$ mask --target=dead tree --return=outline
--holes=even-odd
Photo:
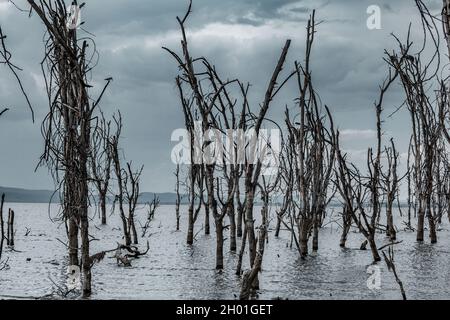
[[[333,134],[333,139],[335,147],[337,160],[336,179],[335,183],[343,202],[344,207],[351,216],[353,221],[361,233],[363,234],[370,246],[374,261],[379,261],[381,260],[375,240],[376,227],[372,222],[377,220],[370,217],[370,216],[366,209],[366,202],[369,195],[371,194],[369,184],[363,181],[364,178],[356,167],[352,164],[348,164],[346,157],[342,152],[340,148],[339,137],[339,130]]]
[[[131,162],[127,162],[127,167],[125,175],[124,187],[126,198],[128,205],[128,231],[131,235],[133,239],[133,244],[138,244],[138,237],[136,229],[135,219],[136,209],[139,200],[140,192],[140,179],[144,166],[141,166],[138,170],[134,171]]]
[[[241,190],[241,186],[240,183],[243,172],[243,170],[242,165],[238,164],[236,164],[235,169],[235,181],[236,185],[235,187],[236,219],[236,235],[238,238],[242,238],[243,234],[243,230],[244,214],[245,203],[243,202],[240,190]]]
[[[413,172],[414,181],[413,185],[414,191],[415,201],[417,201],[417,215],[418,219],[417,228],[417,241],[423,241],[424,237],[424,226],[425,218],[427,218],[429,227],[431,243],[435,243],[437,239],[435,218],[432,211],[432,202],[434,189],[433,176],[436,164],[434,160],[438,149],[438,142],[441,136],[441,123],[438,117],[437,107],[433,106],[433,102],[426,94],[427,88],[435,78],[435,72],[430,67],[434,59],[424,64],[421,60],[422,53],[419,52],[413,57],[409,55],[406,59],[404,52],[409,50],[412,45],[408,37],[405,45],[398,41],[400,49],[398,54],[395,52],[389,55],[388,61],[400,76],[401,82],[406,96],[405,103],[410,114],[412,130],[412,153],[414,157]]]
[[[196,180],[196,186],[197,190],[195,193],[196,197],[196,201],[198,202],[196,209],[194,211],[194,224],[197,219],[202,208],[204,208],[204,214],[205,212],[204,221],[204,231],[205,235],[210,235],[210,209],[208,204],[207,197],[205,197],[206,189],[205,185],[206,183],[206,174],[204,165],[200,165],[198,168]]]
[[[199,176],[199,171],[204,169],[194,160],[197,159],[199,151],[194,148],[201,143],[195,139],[197,138],[195,121],[198,121],[198,114],[193,112],[193,107],[194,99],[185,98],[183,86],[185,79],[180,76],[177,76],[176,81],[184,116],[186,130],[188,131],[190,148],[189,158],[191,161],[188,172],[188,181],[187,185],[188,201],[188,216],[187,239],[186,241],[188,245],[192,245],[194,240],[194,225],[197,219],[194,212],[196,196],[196,182]],[[180,57],[179,57],[174,53],[178,63],[183,63]],[[205,218],[205,222],[208,222],[208,230],[209,228],[209,213]],[[204,180],[200,179],[202,185]],[[201,194],[203,195],[203,190],[200,190]],[[200,175],[203,176],[201,171]],[[199,200],[202,201],[203,197]],[[166,49],[170,52],[170,50]]]
[[[340,245],[341,249],[346,247],[347,238],[351,228],[352,224],[352,216],[346,204],[343,205],[342,220],[343,224],[342,227],[342,231],[340,241]]]
[[[253,212],[255,201],[255,195],[257,186],[260,178],[261,172],[263,166],[262,159],[258,159],[255,164],[248,162],[245,166],[244,176],[245,182],[245,226],[247,230],[247,238],[249,251],[250,265],[253,268],[257,254],[257,246],[254,225],[254,217]],[[282,50],[280,57],[273,73],[267,89],[265,95],[263,102],[259,111],[259,114],[255,117],[253,130],[256,137],[260,135],[260,130],[265,119],[268,111],[274,98],[283,85],[281,85],[276,89],[277,84],[287,56],[291,42],[290,40],[287,40]],[[250,150],[250,154],[254,154],[254,150]],[[286,80],[279,83],[285,84]],[[250,147],[255,149],[255,146]]]
[[[126,171],[122,169],[121,160],[119,149],[119,143],[122,127],[122,119],[121,114],[119,111],[117,115],[112,116],[116,126],[116,132],[110,136],[109,143],[109,148],[111,153],[112,161],[114,167],[114,171],[117,181],[117,185],[118,191],[115,198],[115,203],[118,203],[119,212],[122,223],[122,230],[124,234],[124,239],[126,247],[127,246],[131,245],[131,235],[129,231],[128,222],[125,209],[126,204],[125,197],[124,182],[126,179],[124,175],[126,175]]]
[[[395,147],[393,139],[391,139],[391,145],[389,148],[385,147],[385,153],[387,158],[388,166],[387,172],[386,174],[382,172],[383,178],[382,184],[384,189],[386,193],[386,201],[387,235],[391,241],[396,241],[396,232],[394,224],[393,211],[393,206],[399,190],[399,181],[397,173],[398,161],[399,155]]]
[[[313,86],[310,65],[310,61],[315,32],[315,13],[314,10],[308,22],[306,43],[305,66],[300,66],[296,61],[295,66],[299,95],[297,100],[299,105],[299,122],[294,123],[287,109],[285,120],[289,135],[288,142],[292,145],[286,150],[290,151],[289,158],[293,159],[293,182],[295,186],[293,200],[293,214],[297,227],[301,256],[305,257],[308,253],[308,241],[311,234],[313,238],[313,250],[318,251],[319,229],[325,216],[326,207],[328,202],[327,192],[329,191],[330,182],[333,171],[333,164],[335,157],[330,135],[326,125],[327,115],[323,115]]]
[[[438,225],[442,223],[442,219],[447,210],[447,215],[448,213],[449,202],[448,201],[448,190],[449,170],[448,172],[449,165],[447,151],[447,145],[445,140],[442,136],[438,143],[438,148],[435,155],[435,169],[433,173],[433,179],[435,186],[433,197],[433,215],[437,224],[436,228],[438,228]]]
[[[176,193],[175,209],[176,217],[176,231],[179,231],[180,229],[180,205],[181,201],[180,190],[180,165],[178,164],[176,165],[175,174],[174,172],[176,179],[176,185],[175,189]]]
[[[138,244],[138,237],[135,222],[135,213],[140,194],[140,177],[143,170],[143,166],[136,171],[133,170],[131,162],[127,162],[125,168],[122,164],[122,160],[119,143],[122,127],[122,119],[120,111],[118,115],[112,116],[116,126],[116,131],[109,140],[109,147],[111,151],[112,161],[117,182],[118,191],[116,196],[116,200],[119,207],[119,211],[122,223],[122,227],[124,235],[125,245]]]
[[[35,12],[43,23],[46,30],[46,34],[44,42],[44,57],[42,65],[50,109],[42,125],[42,130],[45,142],[45,149],[41,159],[41,164],[46,164],[53,174],[57,187],[61,192],[63,219],[68,224],[69,252],[69,265],[82,265],[83,275],[83,296],[89,296],[91,292],[91,267],[89,251],[89,228],[88,205],[89,187],[88,183],[90,179],[88,167],[93,128],[94,124],[92,120],[95,112],[111,80],[106,78],[106,82],[97,99],[93,99],[89,91],[90,87],[88,74],[94,69],[96,52],[94,41],[89,35],[78,38],[79,30],[75,27],[70,27],[66,3],[61,0],[35,1],[27,0],[31,7],[30,12]],[[79,233],[81,237],[81,264],[78,257]],[[77,1],[72,1],[73,6],[78,6]]]
[[[8,214],[8,219],[7,226],[8,224],[7,231],[7,245],[10,247],[14,247],[14,238],[15,234],[14,227],[14,220],[15,214],[13,210],[11,209],[9,209]]]
[[[144,226],[142,226],[142,233],[141,237],[144,238],[149,228],[151,223],[154,219],[155,213],[157,209],[159,206],[160,201],[158,197],[155,195],[152,201],[153,202],[147,203],[147,218],[146,222]]]
[[[8,68],[15,78],[31,112],[32,119],[34,123],[34,112],[29,99],[26,93],[18,74],[22,69],[12,62],[12,56],[11,52],[7,49],[6,42],[7,37],[0,26],[0,65],[6,66]],[[4,204],[5,194],[2,194],[0,206],[0,226],[1,230],[0,237],[0,263],[2,255],[5,236],[3,213],[3,208]],[[7,245],[14,246],[14,231],[13,227],[14,221],[14,212],[11,213],[11,209],[9,210],[7,232],[8,230],[7,239]],[[4,108],[0,110],[0,117],[7,112],[10,108]],[[0,268],[0,270],[7,267],[7,263],[4,263]]]
[[[448,51],[448,55],[450,59],[450,0],[443,0],[442,19],[443,26],[444,32],[444,36],[446,40]]]
[[[272,177],[271,181],[263,176],[261,184],[258,185],[260,189],[263,206],[262,205],[261,214],[262,220],[259,228],[257,241],[258,245],[257,255],[251,269],[244,274],[242,281],[241,289],[239,298],[242,300],[248,300],[253,291],[259,288],[258,274],[261,270],[267,236],[268,231],[270,202],[270,196],[277,187],[280,175],[278,174],[274,177]]]
[[[230,210],[233,210],[232,205],[233,200],[234,196],[234,189],[228,189],[225,195],[223,195],[223,186],[221,186],[220,178],[217,178],[217,188],[216,186],[217,194],[217,199],[221,206],[220,212],[215,213],[214,218],[215,222],[216,236],[216,269],[223,269],[223,248],[224,238],[223,233],[224,229],[223,220],[224,218]],[[226,181],[226,185],[230,186],[230,184],[234,186],[233,182]],[[236,250],[236,242],[234,237],[234,250]],[[210,189],[213,190],[214,186]]]
[[[217,247],[216,252],[216,267],[222,269],[221,252],[223,245],[223,219],[227,214],[233,223],[232,203],[236,187],[235,168],[223,165],[222,159],[216,162],[214,160],[223,156],[222,145],[213,141],[207,137],[199,143],[195,138],[195,133],[200,133],[199,137],[204,137],[212,131],[222,133],[229,129],[236,129],[243,128],[246,121],[252,120],[256,138],[257,137],[271,102],[278,91],[275,87],[286,57],[290,42],[287,42],[271,81],[258,116],[249,115],[249,106],[247,98],[247,89],[237,80],[222,80],[215,67],[204,58],[191,58],[185,28],[185,23],[191,12],[192,3],[191,1],[186,15],[182,18],[177,18],[182,34],[182,56],[164,47],[174,58],[178,63],[181,75],[176,79],[185,118],[186,127],[191,137],[191,173],[191,177],[204,165],[207,200],[209,211],[215,222]],[[248,238],[250,242],[251,261],[253,261],[256,253],[256,244],[255,240],[253,216],[254,197],[261,170],[262,163],[247,164],[245,172],[246,206],[246,222],[248,230]],[[235,110],[236,101],[232,96],[231,86],[241,95],[242,109],[239,115]],[[191,195],[189,213],[189,226],[193,225],[194,217],[193,208],[194,204]],[[195,115],[198,115],[199,125],[198,131],[195,130]],[[188,231],[188,244],[192,233],[192,226]],[[191,178],[191,194],[194,194],[194,185]],[[221,188],[219,200],[217,193],[217,185]],[[187,85],[189,93],[184,91]],[[196,150],[201,157],[196,157]],[[232,235],[235,231],[230,227]]]
[[[337,163],[336,178],[335,183],[343,202],[344,210],[344,230],[341,239],[341,246],[345,244],[347,234],[350,227],[345,219],[351,217],[361,233],[365,236],[366,240],[370,247],[374,261],[381,261],[380,256],[377,249],[375,236],[380,216],[381,205],[382,181],[381,159],[382,137],[381,121],[382,108],[384,97],[388,89],[398,76],[398,72],[393,72],[389,69],[389,74],[381,86],[378,100],[375,103],[377,134],[377,143],[375,157],[373,154],[373,149],[369,148],[367,154],[367,176],[363,176],[358,168],[347,161],[346,156],[341,152],[339,141],[339,132],[335,133],[332,128],[334,145],[336,150]],[[393,189],[390,195],[392,197],[391,202],[396,194],[396,189],[397,177],[390,177],[389,186],[389,190]],[[393,168],[395,164],[391,164],[389,176],[394,175]],[[370,205],[368,209],[366,205],[368,201]],[[396,181],[393,186],[390,181]],[[393,237],[393,232],[389,234]],[[393,221],[391,225],[393,229]]]
[[[102,112],[99,120],[99,124],[93,133],[92,138],[92,144],[90,156],[92,179],[98,193],[100,208],[101,222],[104,226],[107,222],[107,213],[106,207],[108,190],[110,182],[112,161],[111,148],[109,148],[109,143],[111,122],[106,120]]]
[[[182,57],[178,56],[175,52],[165,48],[176,60],[182,73],[176,80],[185,117],[185,124],[190,136],[190,156],[191,161],[190,170],[190,203],[188,213],[188,245],[193,243],[193,226],[197,217],[203,201],[203,182],[206,186],[207,204],[207,209],[205,224],[209,225],[209,212],[213,218],[216,229],[216,269],[223,269],[223,219],[229,212],[234,195],[234,180],[226,179],[228,188],[225,198],[217,199],[216,191],[222,186],[223,179],[216,179],[216,164],[215,159],[220,151],[210,147],[213,143],[204,139],[209,131],[215,129],[222,129],[215,111],[224,112],[225,108],[227,91],[226,86],[237,81],[222,81],[215,69],[205,58],[201,58],[193,60],[190,55],[185,29],[185,23],[191,11],[192,2],[190,2],[188,10],[183,19],[177,17],[182,35]],[[213,91],[207,94],[207,88],[196,69],[198,67],[203,67],[206,80]],[[198,183],[198,197],[200,205],[194,213],[196,179]],[[189,94],[185,94],[184,84],[188,86]],[[220,119],[226,121],[225,117]]]
[[[291,143],[287,143],[282,145],[282,151],[280,155],[280,170],[279,174],[280,178],[279,187],[279,191],[284,195],[282,196],[283,200],[280,208],[276,211],[277,222],[275,230],[275,237],[279,237],[281,226],[284,222],[285,215],[289,212],[289,209],[293,201],[292,197],[293,189],[295,183],[294,180],[293,159],[291,156],[291,152],[287,149],[292,147],[294,145]],[[294,137],[290,137],[291,139]]]
[[[3,248],[5,236],[4,224],[3,213],[4,202],[5,198],[5,194],[2,194],[0,204],[0,263],[1,261],[2,254],[3,252]]]
[[[411,138],[408,150],[407,167],[408,168],[407,173],[407,180],[408,196],[407,200],[408,208],[408,219],[406,223],[406,230],[410,230],[414,231],[411,221],[412,221],[412,210],[414,213],[414,217],[416,217],[416,208],[417,210],[416,201],[415,202],[414,199],[412,184],[413,184],[412,172],[414,172],[415,171],[413,166],[411,162],[411,157],[413,152],[412,136]]]
[[[362,175],[359,169],[355,167],[352,163],[348,163],[345,155],[341,151],[339,143],[339,132],[333,132],[333,139],[337,157],[336,184],[344,206],[344,230],[341,239],[341,246],[345,244],[346,236],[350,227],[345,219],[351,217],[361,233],[365,236],[367,242],[370,246],[374,261],[380,261],[380,256],[377,249],[375,237],[381,215],[381,206],[384,189],[387,193],[388,202],[387,209],[388,234],[391,238],[395,238],[395,231],[393,223],[393,218],[392,205],[398,193],[397,160],[398,156],[392,141],[389,149],[386,149],[389,168],[388,173],[383,173],[381,162],[383,145],[382,136],[382,119],[383,105],[387,91],[399,76],[398,70],[389,63],[389,59],[390,55],[386,52],[387,58],[385,59],[390,66],[387,77],[383,82],[379,89],[379,95],[374,104],[376,119],[377,138],[376,142],[375,153],[373,148],[369,148],[367,154],[367,176]],[[408,55],[409,46],[402,51],[401,58],[405,60]],[[365,244],[360,247],[365,249]],[[383,176],[385,184],[383,186]],[[370,203],[368,208],[366,203]]]

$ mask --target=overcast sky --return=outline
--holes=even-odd
[[[313,9],[317,9],[316,21],[324,21],[318,26],[312,64],[315,87],[324,103],[330,106],[338,126],[344,132],[343,143],[356,162],[366,156],[367,147],[373,143],[375,125],[373,104],[377,96],[377,88],[385,76],[387,69],[382,60],[384,49],[395,49],[392,32],[404,39],[409,23],[413,21],[413,37],[420,39],[417,11],[413,0],[387,1],[331,0],[194,0],[193,12],[188,23],[189,39],[194,55],[203,55],[216,65],[223,77],[236,78],[252,83],[252,105],[257,106],[263,99],[263,94],[286,38],[293,41],[287,64],[289,70],[296,59],[302,63],[306,20]],[[177,67],[161,46],[178,49],[180,36],[175,16],[184,14],[188,0],[87,0],[82,13],[84,28],[95,35],[100,61],[93,75],[94,84],[101,86],[103,78],[113,76],[114,80],[103,101],[102,109],[109,114],[118,109],[122,111],[124,122],[122,146],[128,158],[145,165],[141,190],[157,192],[172,191],[174,183],[170,153],[174,143],[170,141],[171,131],[184,125],[174,82]],[[0,107],[11,107],[10,111],[0,119],[0,185],[5,186],[44,189],[53,188],[53,183],[44,167],[33,172],[43,148],[40,125],[48,108],[39,64],[43,57],[43,27],[35,14],[30,18],[16,9],[5,0],[0,0],[0,25],[8,36],[7,43],[16,63],[24,69],[21,75],[37,116],[34,124],[14,80],[4,67],[0,67]],[[409,124],[406,112],[400,112],[384,123],[386,141],[394,135],[401,152],[406,152],[409,136]],[[294,106],[295,88],[287,87],[279,96],[270,112],[271,117],[281,119],[285,105]],[[378,5],[381,9],[382,30],[369,30],[365,24],[369,15],[365,12],[369,5]],[[385,114],[389,114],[402,103],[402,91],[395,87],[386,99]],[[441,0],[430,0],[426,3],[433,12],[439,13]],[[29,8],[25,0],[15,0],[18,7]]]

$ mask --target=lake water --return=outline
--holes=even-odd
[[[229,241],[225,241],[225,269],[221,272],[215,271],[215,250],[214,227],[210,227],[212,236],[205,236],[201,230],[203,217],[199,217],[195,232],[199,232],[192,247],[186,246],[186,215],[183,214],[181,231],[175,232],[175,215],[173,206],[160,206],[149,231],[150,250],[147,255],[133,261],[130,268],[118,267],[112,253],[93,268],[93,299],[235,299],[239,292],[240,279],[234,274],[238,254],[229,252]],[[339,245],[340,229],[332,222],[321,230],[319,252],[303,260],[299,258],[297,250],[289,247],[290,237],[288,231],[282,231],[279,238],[275,238],[273,230],[269,233],[269,242],[266,247],[260,281],[259,299],[401,299],[401,295],[394,278],[383,262],[378,264],[381,272],[381,285],[379,289],[368,289],[367,282],[369,276],[367,269],[372,261],[370,251],[358,251],[363,236],[353,231],[349,236],[348,249],[341,249]],[[9,268],[0,272],[0,298],[37,298],[50,294],[66,282],[66,248],[58,239],[65,241],[65,228],[59,222],[51,222],[49,217],[56,215],[58,207],[52,204],[50,212],[47,204],[5,204],[6,208],[12,207],[16,213],[16,252],[5,249],[3,260],[8,259]],[[404,242],[395,246],[395,259],[398,273],[404,285],[408,299],[450,299],[450,233],[446,222],[438,234],[438,243],[432,246],[427,240],[424,244],[415,243],[415,233],[400,230],[397,237]],[[121,241],[120,220],[118,214],[109,217],[109,226],[101,226],[97,216],[91,221],[91,233],[97,240],[92,242],[91,253],[114,248]],[[143,209],[138,212],[139,220],[144,221],[147,215]],[[388,241],[381,234],[378,243],[379,247]],[[147,239],[140,239],[140,246],[145,249]],[[248,267],[248,253],[246,253],[244,269]],[[26,237],[27,227],[32,230]],[[275,225],[273,218],[271,228]],[[187,213],[184,206],[182,212]]]

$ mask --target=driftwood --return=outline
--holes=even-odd
[[[116,258],[117,264],[118,266],[131,267],[131,260],[134,259],[138,259],[139,257],[147,254],[149,250],[149,243],[147,240],[147,247],[145,251],[141,252],[136,246],[132,245],[126,246],[128,245],[120,245],[120,243],[116,249],[114,249],[115,253],[114,258]]]

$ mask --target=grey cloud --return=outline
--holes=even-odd
[[[335,113],[336,123],[341,129],[362,130],[374,130],[372,103],[376,100],[378,84],[384,79],[386,69],[382,59],[384,48],[394,48],[394,42],[389,34],[393,31],[403,37],[410,20],[416,19],[414,3],[410,1],[377,1],[382,9],[383,30],[369,31],[366,27],[366,8],[374,1],[260,0],[251,1],[231,0],[194,0],[193,13],[188,23],[190,44],[194,55],[204,55],[214,63],[224,78],[238,78],[252,83],[251,100],[255,109],[261,101],[264,91],[285,39],[291,38],[293,42],[285,73],[292,69],[294,59],[303,62],[305,21],[315,7],[318,21],[324,21],[318,26],[312,64],[315,86],[322,99]],[[93,0],[88,2],[82,16],[86,23],[84,27],[95,35],[100,56],[99,63],[93,75],[98,90],[106,76],[113,76],[114,80],[101,107],[108,115],[121,108],[124,119],[124,131],[123,148],[129,158],[145,165],[142,189],[150,191],[172,191],[174,184],[170,151],[173,145],[170,141],[171,130],[184,126],[174,81],[178,69],[169,55],[161,49],[162,44],[178,51],[180,37],[175,17],[183,15],[188,3],[184,0]],[[43,146],[39,127],[48,106],[38,82],[42,57],[43,28],[36,16],[30,18],[25,14],[10,9],[7,13],[0,10],[0,23],[8,36],[8,43],[16,61],[23,69],[22,78],[35,107],[37,122],[32,125],[29,113],[12,78],[0,67],[0,104],[14,107],[8,114],[0,119],[0,184],[22,187],[49,188],[53,185],[45,169],[32,173]],[[270,117],[281,120],[286,103],[293,110],[296,87],[292,84],[284,89],[270,112]],[[407,142],[407,114],[400,113],[385,123],[389,134],[396,135],[400,141]],[[401,91],[397,89],[386,100],[386,113],[398,106],[401,100]],[[362,141],[346,141],[348,149],[364,149],[373,142],[369,139]],[[440,0],[431,2],[432,10],[439,10]]]

